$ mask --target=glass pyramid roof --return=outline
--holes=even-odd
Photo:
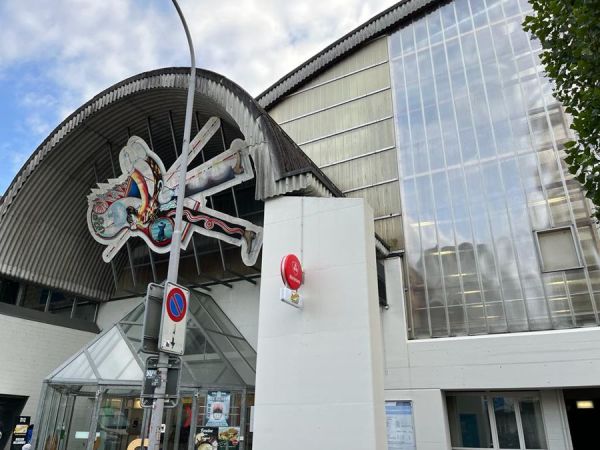
[[[191,290],[186,337],[185,353],[182,358],[182,376],[181,385],[186,387],[255,386],[256,352],[210,296]],[[141,384],[145,361],[148,355],[141,350],[142,329],[145,305],[141,304],[129,313],[115,325],[101,334],[93,341],[73,356],[62,366],[53,372],[47,379],[52,384]]]

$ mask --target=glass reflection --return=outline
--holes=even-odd
[[[594,325],[598,323],[599,281],[597,232],[591,227],[589,206],[578,184],[566,170],[562,159],[564,142],[569,139],[568,123],[561,106],[552,98],[550,83],[541,72],[539,43],[531,41],[521,26],[527,2],[502,2],[495,0],[456,0],[427,14],[390,36],[390,52],[395,103],[408,275],[411,338],[507,332]],[[542,273],[534,231],[576,224],[575,230],[585,268],[558,273]],[[566,285],[561,288],[556,282],[565,278]]]

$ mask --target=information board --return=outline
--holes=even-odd
[[[416,450],[412,405],[412,401],[387,401],[385,405],[388,443],[388,450]]]

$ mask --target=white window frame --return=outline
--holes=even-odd
[[[534,230],[535,242],[538,258],[541,273],[551,273],[562,272],[570,270],[575,270],[584,268],[584,264],[581,252],[573,225],[570,225],[547,228],[539,230]],[[544,268],[544,261],[542,256],[540,243],[539,240],[539,235],[541,234],[570,229],[571,236],[579,265],[560,269],[549,270]]]
[[[487,408],[493,447],[494,450],[548,450],[548,435],[545,420],[543,420],[543,406],[541,396],[539,391],[476,391],[472,392],[450,391],[445,391],[445,397],[454,395],[469,396],[485,396],[487,400]],[[517,404],[515,410],[515,418],[516,418],[520,449],[507,449],[500,447],[493,404],[493,397],[501,397],[508,397],[515,400]],[[538,449],[528,449],[525,444],[524,435],[519,400],[523,398],[531,398],[536,397],[540,403],[542,414],[542,420],[544,436],[546,441],[546,448]],[[452,450],[491,450],[488,448],[459,447],[450,446]],[[446,413],[447,423],[449,423],[448,411],[446,407]]]

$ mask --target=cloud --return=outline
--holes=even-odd
[[[38,0],[3,0],[0,11],[0,73],[20,64],[35,62],[42,70],[46,84],[52,85],[57,94],[55,108],[64,116],[103,89],[130,75],[160,67],[189,64],[188,52],[184,34],[174,8],[168,0],[56,0],[49,2]],[[357,0],[312,0],[288,3],[277,0],[242,0],[234,1],[212,0],[182,0],[181,5],[194,36],[198,66],[219,72],[234,80],[251,93],[255,95],[318,51],[373,15],[394,3],[389,0],[375,0],[369,3]],[[49,95],[44,89],[31,90],[34,97]]]
[[[6,88],[0,92],[0,120],[5,113],[4,123],[0,123],[3,141],[12,143],[10,148],[0,147],[0,193],[32,151],[56,125],[82,104],[104,89],[130,76],[162,67],[190,65],[186,39],[175,9],[170,0],[1,0],[0,9],[0,79]],[[253,95],[257,95],[291,70],[337,39],[377,13],[394,4],[395,0],[312,0],[289,2],[278,0],[179,0],[193,35],[198,67],[218,72],[233,80]]]

